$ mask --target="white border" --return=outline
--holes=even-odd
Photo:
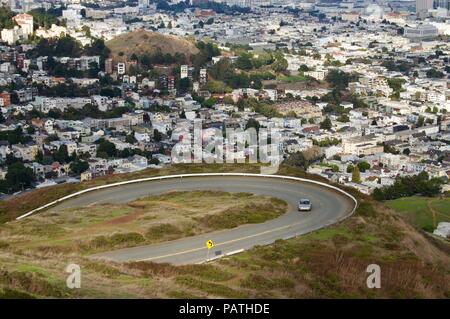
[[[275,178],[286,179],[311,183],[326,187],[338,191],[351,199],[355,204],[353,210],[347,215],[337,220],[336,223],[352,215],[358,206],[358,201],[354,196],[339,188],[325,183],[303,178],[280,175],[271,175],[248,173],[200,173],[196,174],[182,174],[161,176],[144,178],[108,184],[94,187],[79,191],[75,193],[65,196],[28,212],[16,218],[16,220],[20,220],[42,210],[54,205],[83,194],[90,192],[107,188],[115,187],[129,184],[140,183],[150,181],[169,179],[191,177],[225,176],[245,176],[254,177]]]

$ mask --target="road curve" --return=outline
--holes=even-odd
[[[124,203],[143,196],[160,194],[172,191],[213,190],[231,192],[247,192],[259,195],[267,195],[285,200],[288,204],[288,212],[277,218],[263,223],[244,225],[231,229],[222,230],[162,243],[122,249],[96,254],[90,257],[122,262],[131,261],[142,261],[165,262],[176,264],[188,264],[205,262],[207,258],[213,259],[251,248],[257,245],[264,245],[273,243],[276,239],[287,239],[316,230],[335,223],[351,214],[354,208],[355,204],[351,199],[338,191],[315,184],[284,179],[263,177],[221,176],[210,176],[206,177],[193,177],[159,180],[119,186],[90,192],[63,202],[52,208],[53,211],[61,209],[105,203]],[[297,202],[301,198],[310,198],[313,205],[313,211],[305,213],[299,213],[296,208]],[[205,244],[210,238],[216,245],[208,253]]]

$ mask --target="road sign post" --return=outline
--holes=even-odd
[[[209,261],[209,254],[210,248],[211,250],[214,246],[214,244],[212,240],[207,240],[206,242],[207,252],[206,261]]]

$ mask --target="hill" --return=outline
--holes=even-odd
[[[116,37],[106,43],[107,47],[111,50],[111,56],[116,61],[123,61],[134,53],[138,56],[146,54],[151,55],[155,54],[159,49],[163,55],[164,54],[176,55],[176,53],[185,54],[188,59],[193,55],[197,54],[199,51],[193,42],[191,42],[183,38],[171,35],[163,35],[159,33],[142,30],[137,30]]]
[[[130,298],[306,298],[449,298],[449,271],[450,259],[448,242],[434,239],[411,225],[400,215],[383,203],[347,188],[359,200],[359,206],[355,214],[342,222],[300,237],[278,241],[271,245],[255,247],[243,253],[201,265],[174,266],[147,262],[116,263],[90,259],[85,251],[71,248],[76,242],[66,237],[74,232],[85,238],[88,231],[108,231],[113,227],[124,227],[124,223],[137,216],[132,210],[144,210],[134,203],[121,212],[111,206],[86,207],[77,214],[47,211],[21,221],[0,224],[0,298],[16,297],[67,298]],[[0,215],[4,221],[25,210],[76,190],[121,180],[160,175],[207,172],[258,172],[260,168],[254,164],[217,165],[176,165],[159,170],[152,169],[129,174],[115,175],[77,184],[61,185],[30,192],[0,203]],[[184,192],[151,198],[158,210],[150,210],[145,223],[153,223],[158,212],[167,218],[161,210],[162,204],[178,214],[181,200],[185,203]],[[66,274],[62,271],[70,263],[77,263],[82,269],[82,285],[80,289],[69,289],[65,286]],[[375,263],[381,267],[381,289],[367,289],[367,266]],[[120,236],[114,231],[96,244],[125,245],[134,239],[139,245],[139,236]],[[324,180],[293,167],[282,165],[278,174]],[[177,237],[178,231],[165,222],[156,234]],[[98,218],[106,216],[114,216],[113,223]],[[430,204],[435,210],[442,209],[437,201]],[[222,194],[224,200],[230,201],[227,194]],[[200,202],[190,195],[190,201]],[[167,240],[153,237],[148,240]],[[137,230],[126,228],[129,233]]]

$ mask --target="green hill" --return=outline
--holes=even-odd
[[[145,54],[152,55],[159,51],[163,54],[175,55],[176,53],[185,54],[188,59],[193,55],[197,54],[199,51],[193,42],[183,38],[171,35],[163,35],[159,33],[151,32],[143,30],[139,30],[123,34],[111,40],[106,43],[107,47],[111,50],[111,56],[116,61],[123,61],[130,57],[133,54],[140,56]]]

